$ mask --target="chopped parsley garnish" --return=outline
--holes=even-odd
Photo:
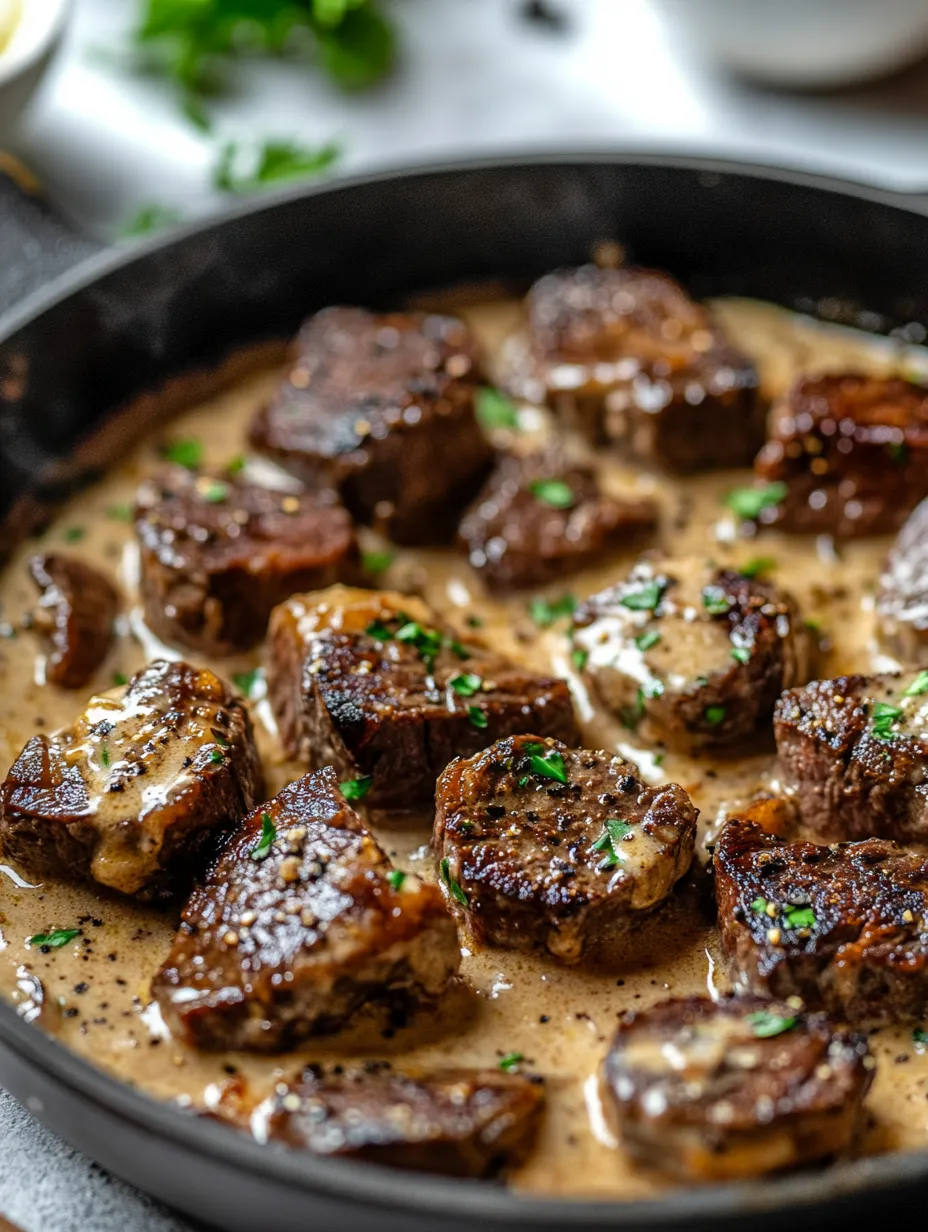
[[[549,506],[556,509],[570,509],[575,502],[575,497],[570,485],[561,480],[552,479],[550,480],[538,480],[530,483],[530,491],[536,499]]]
[[[219,748],[211,750],[209,757],[209,762],[213,764],[221,764],[225,762],[225,758],[223,752]]]
[[[800,905],[784,904],[782,911],[782,919],[787,928],[792,929],[813,928],[816,922],[814,910],[810,905]]]
[[[921,1027],[915,1027],[912,1032],[913,1043],[920,1048],[924,1048],[928,1043],[928,1031]]]
[[[362,565],[364,570],[371,575],[378,575],[387,571],[395,560],[395,553],[385,550],[386,551],[366,552],[362,554]]]
[[[469,697],[473,696],[480,691],[483,683],[482,678],[478,675],[471,673],[467,673],[458,675],[450,680],[450,685],[454,692],[463,697]]]
[[[112,678],[114,686],[123,687],[128,684],[128,678],[125,674],[118,672],[114,673]]]
[[[167,460],[191,470],[196,469],[202,461],[204,451],[203,442],[196,438],[183,438],[165,444],[161,451],[163,457]]]
[[[29,945],[50,949],[60,948],[81,934],[81,928],[74,929],[55,929],[43,934],[37,934],[27,939]]]
[[[603,824],[603,830],[591,847],[592,852],[603,852],[604,856],[597,868],[604,871],[614,868],[624,863],[624,859],[616,849],[616,844],[632,831],[632,827],[628,822],[618,819],[607,819]]]
[[[477,417],[482,426],[487,430],[500,429],[519,430],[520,425],[517,407],[509,397],[493,387],[483,387],[477,390],[475,401],[475,409]]]
[[[796,1026],[798,1019],[794,1016],[784,1016],[769,1010],[762,1010],[746,1015],[745,1021],[753,1027],[753,1034],[758,1038],[771,1038],[786,1032]]]
[[[501,1058],[498,1064],[499,1068],[505,1072],[509,1072],[518,1066],[524,1059],[523,1053],[515,1052],[510,1052]]]
[[[450,870],[450,861],[448,857],[444,857],[440,863],[440,876],[442,881],[446,886],[451,897],[455,899],[459,904],[466,906],[469,902],[468,896],[458,882],[451,877]]]
[[[109,748],[107,744],[103,743],[100,749],[100,757],[101,763],[104,768],[109,768],[111,761],[111,757]]]
[[[260,675],[260,669],[254,669],[250,671],[242,673],[234,673],[232,679],[235,686],[242,694],[246,698],[250,698],[256,682]]]
[[[182,216],[177,209],[158,203],[150,203],[139,208],[137,212],[119,226],[116,235],[116,239],[131,239],[144,237],[181,222]]]
[[[539,744],[529,744],[524,746],[524,750],[528,755],[528,764],[533,773],[542,777],[549,778],[565,785],[568,781],[567,774],[562,755],[557,750],[552,750],[543,755],[543,746]]]
[[[751,560],[738,568],[741,575],[750,579],[755,579],[772,571],[776,566],[776,560],[771,557],[758,557]]]
[[[904,692],[903,697],[918,696],[928,692],[928,671],[923,670],[918,673],[913,681]]]
[[[743,520],[755,520],[764,509],[778,504],[787,496],[788,488],[785,483],[778,481],[762,487],[743,488],[735,489],[727,493],[724,499],[724,504]]]
[[[575,648],[571,654],[571,660],[574,666],[578,671],[582,671],[585,667],[589,657],[589,652],[581,648]]]
[[[643,633],[635,638],[635,645],[639,651],[644,652],[656,645],[662,640],[662,634],[656,630],[650,630]]]
[[[702,592],[703,607],[712,615],[727,614],[730,608],[730,604],[723,590],[715,586],[706,586]]]
[[[706,708],[704,715],[705,720],[710,726],[715,727],[723,723],[726,717],[727,709],[725,705],[714,705]]]
[[[368,793],[372,784],[372,776],[363,776],[356,779],[344,781],[339,784],[341,793],[346,800],[353,801],[358,801],[364,798]]]
[[[530,617],[539,628],[549,628],[556,620],[572,615],[577,605],[575,597],[571,593],[566,593],[557,599],[550,602],[542,597],[534,597],[529,604]]]
[[[645,713],[645,694],[643,688],[639,687],[636,693],[634,706],[622,706],[618,713],[619,720],[627,730],[634,732]]]
[[[631,610],[639,611],[655,611],[667,586],[666,580],[654,579],[635,589],[628,591],[619,601],[621,605]]]
[[[262,831],[257,843],[250,852],[250,858],[255,861],[262,861],[267,857],[277,834],[276,827],[269,812],[262,812],[261,816],[262,826]]]
[[[733,647],[730,652],[733,659],[740,664],[745,665],[748,663],[751,657],[751,651],[746,647]]]
[[[367,635],[380,642],[390,641],[393,635],[391,631],[381,620],[373,620],[367,627],[365,631]]]
[[[228,498],[230,489],[228,485],[220,480],[208,480],[200,490],[204,500],[209,503],[222,503]]]
[[[473,705],[469,707],[467,712],[470,723],[476,728],[481,730],[487,728],[488,724],[488,717],[485,711],[477,706]]]
[[[68,543],[76,543],[82,540],[85,536],[86,532],[84,528],[79,526],[74,526],[67,529],[64,533],[64,540]]]
[[[758,913],[766,913],[768,905],[768,901],[760,896],[751,902],[751,910]]]
[[[255,150],[244,150],[236,141],[226,143],[220,153],[213,175],[214,186],[224,192],[242,194],[258,191],[268,185],[319,175],[330,168],[340,156],[340,148],[334,143],[330,142],[316,149],[311,149],[288,140],[272,139],[265,142]]]
[[[395,635],[397,641],[410,644],[414,646],[430,671],[438,654],[444,643],[442,635],[437,631],[425,628],[415,621],[410,621],[401,626]]]
[[[398,869],[393,869],[389,874],[387,879],[390,886],[395,892],[400,890],[405,880],[407,875],[405,871]]]
[[[664,764],[665,758],[665,753],[659,753],[654,755],[652,759],[654,766],[659,768]]]
[[[246,465],[246,459],[244,455],[237,455],[231,459],[224,468],[226,473],[230,476],[234,476],[243,471]]]
[[[872,722],[871,731],[874,738],[885,741],[890,741],[893,737],[892,725],[904,715],[901,708],[887,703],[877,702],[872,705],[871,714]]]
[[[106,515],[109,519],[128,523],[133,520],[133,506],[127,503],[109,506],[106,511]]]

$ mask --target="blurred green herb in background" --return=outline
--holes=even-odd
[[[330,143],[314,150],[305,148],[291,141],[268,140],[255,151],[242,153],[242,147],[236,142],[227,143],[222,149],[214,173],[214,184],[220,190],[232,193],[246,193],[258,190],[268,185],[320,174],[331,166],[339,156],[339,147]]]
[[[173,208],[155,203],[141,206],[136,214],[120,228],[116,239],[130,239],[150,235],[166,227],[175,225],[181,221],[181,214]]]

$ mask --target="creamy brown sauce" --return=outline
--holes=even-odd
[[[0,863],[0,990],[26,1017],[99,1066],[161,1099],[212,1107],[244,1080],[255,1097],[312,1058],[386,1057],[414,1067],[450,1064],[494,1066],[505,1053],[522,1052],[526,1069],[546,1075],[549,1104],[542,1141],[513,1184],[535,1192],[632,1198],[657,1193],[666,1183],[644,1172],[617,1149],[599,1100],[596,1076],[619,1013],[664,997],[724,989],[713,936],[690,903],[678,904],[634,940],[622,971],[591,973],[500,950],[464,954],[462,986],[450,993],[436,1018],[423,1017],[388,1038],[374,1019],[344,1034],[281,1057],[199,1054],[169,1039],[149,995],[149,980],[167,951],[177,920],[177,910],[156,910],[66,884],[29,885],[15,868]],[[205,464],[223,465],[242,452],[247,420],[280,376],[265,369],[188,411],[138,448],[103,481],[67,506],[41,540],[42,548],[70,551],[96,564],[120,584],[126,600],[117,643],[92,684],[72,693],[44,685],[43,644],[26,630],[0,640],[0,768],[7,768],[31,734],[71,724],[91,692],[104,692],[155,656],[170,654],[145,628],[135,598],[136,556],[131,525],[123,516],[165,438],[198,437],[205,446]],[[636,473],[601,455],[606,486],[657,496],[664,512],[661,533],[653,545],[674,556],[735,566],[762,555],[778,562],[771,576],[794,593],[806,617],[820,623],[831,644],[821,674],[893,666],[873,645],[872,593],[888,541],[874,538],[835,550],[830,543],[765,533],[755,539],[740,537],[721,499],[731,488],[751,482],[749,473],[715,473],[683,481]],[[699,805],[703,835],[725,804],[752,795],[772,767],[769,753],[727,761],[669,755],[660,763],[596,706],[575,676],[563,620],[541,633],[528,617],[527,594],[507,601],[488,600],[462,555],[401,549],[383,583],[391,589],[415,589],[453,622],[478,615],[486,642],[528,665],[571,678],[587,745],[619,751],[637,761],[648,780],[680,782]],[[774,394],[799,370],[928,371],[928,351],[822,325],[752,301],[727,301],[716,306],[734,341],[759,360],[766,392]],[[908,1029],[883,1029],[872,1036],[879,1069],[870,1095],[865,1150],[928,1147],[928,1055],[919,1055]],[[373,825],[397,865],[431,877],[428,819],[377,824]],[[37,598],[24,566],[36,542],[25,543],[0,580],[0,634],[15,631]],[[259,681],[252,705],[271,793],[302,772],[280,754]],[[491,356],[521,319],[517,303],[502,302],[462,309]],[[549,589],[552,600],[567,591],[580,598],[622,577],[634,559],[634,551]],[[78,938],[44,955],[26,939],[54,928],[81,928]],[[258,654],[208,662],[226,679],[259,665]],[[545,412],[525,409],[526,438],[544,430]]]

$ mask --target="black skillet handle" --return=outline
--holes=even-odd
[[[33,191],[25,177],[0,167],[0,319],[31,294],[100,249],[96,241],[79,234],[51,209],[39,192]]]

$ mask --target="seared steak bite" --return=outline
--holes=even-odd
[[[431,803],[437,776],[456,755],[468,756],[503,735],[529,730],[573,741],[577,731],[567,683],[534,674],[469,640],[463,643],[420,599],[389,593],[335,587],[323,592],[293,597],[272,614],[266,672],[268,692],[285,750],[313,765],[333,764],[342,780],[363,780],[365,804],[387,808],[412,808]]]
[[[473,339],[464,323],[454,318],[416,313],[373,314],[359,308],[335,307],[320,312],[306,322],[299,338],[300,355],[272,402],[257,414],[251,429],[251,443],[299,475],[320,486],[337,488],[349,510],[361,521],[377,526],[400,544],[442,543],[453,535],[461,507],[473,496],[492,464],[492,451],[474,415],[474,397],[481,380]]]
[[[264,636],[271,610],[291,594],[339,582],[359,579],[358,551],[351,519],[332,493],[297,494],[256,485],[238,477],[195,474],[181,466],[168,467],[143,484],[138,493],[135,525],[140,544],[140,584],[147,625],[164,641],[191,647],[205,654],[223,655],[250,648]]]
[[[553,272],[539,280],[528,294],[529,334],[527,341],[511,340],[509,383],[514,392],[535,401],[548,400],[555,409],[577,423],[594,443],[609,442],[639,460],[678,472],[749,465],[764,439],[765,410],[757,394],[758,375],[752,362],[730,345],[705,308],[693,301],[673,278],[657,271],[630,268],[608,269],[585,266]]]
[[[757,476],[784,489],[760,513],[760,521],[788,532],[828,533],[842,538],[893,532],[928,491],[928,388],[903,379],[842,374],[799,378],[789,393],[773,408],[770,438],[756,459]]]
[[[864,1036],[836,1026],[824,1013],[807,1013],[788,1003],[749,997],[715,1003],[704,997],[663,1001],[645,1010],[626,1014],[605,1061],[605,1079],[624,1146],[636,1158],[681,1180],[718,1181],[764,1174],[834,1156],[853,1146],[861,1127],[864,1097],[871,1083],[875,1065]]]
[[[227,684],[210,672],[181,663],[155,661],[131,678],[127,686],[92,698],[72,727],[51,735],[37,734],[25,745],[0,789],[0,841],[4,855],[31,876],[90,881],[121,893],[147,899],[167,896],[188,886],[200,855],[221,833],[234,827],[262,795],[263,781],[250,718]]]
[[[819,836],[844,839],[878,836],[905,841],[928,842],[928,776],[925,769],[928,752],[928,673],[912,670],[906,674],[852,675],[816,682],[785,693],[776,705],[774,728],[784,781],[794,790],[803,824]]]
[[[79,688],[86,684],[105,659],[112,640],[114,622],[119,604],[119,595],[112,583],[95,568],[78,559],[53,553],[33,556],[29,562],[30,575],[42,594],[33,616],[35,626],[50,637],[51,647],[46,663],[46,678],[50,683],[67,688]]]
[[[827,846],[785,840],[749,822],[733,820],[722,830],[713,855],[719,925],[729,974],[739,989],[780,998],[798,996],[810,1007],[824,1009],[851,1022],[903,1022],[919,1020],[928,1009],[928,855],[879,838]]]
[[[917,506],[903,526],[886,560],[876,599],[876,608],[879,636],[885,649],[902,662],[928,663],[928,499]]]
[[[544,1087],[520,1075],[491,1070],[450,1069],[418,1077],[393,1071],[388,1065],[371,1064],[354,1069],[310,1067],[298,1083],[282,1085],[268,1103],[257,1109],[252,1122],[257,1137],[320,1154],[358,1159],[389,1166],[458,1177],[482,1178],[496,1175],[525,1159],[533,1144],[544,1107]]]
[[[503,739],[469,759],[457,758],[443,773],[436,788],[436,817],[433,843],[450,906],[465,922],[475,942],[525,950],[539,947],[565,962],[576,962],[590,949],[602,957],[627,928],[665,900],[690,865],[694,851],[697,811],[684,790],[674,784],[652,788],[639,780],[635,766],[605,752],[569,748],[554,740],[525,735]]]
[[[594,469],[550,455],[522,457],[509,454],[500,463],[459,526],[459,542],[490,590],[500,591],[547,584],[612,552],[625,549],[657,525],[657,506],[652,499],[607,496],[601,492]]]
[[[153,981],[153,991],[173,1034],[202,1049],[282,1050],[313,1034],[337,1030],[364,1004],[375,999],[417,1003],[438,996],[458,969],[460,956],[454,924],[435,885],[424,883],[412,875],[394,876],[390,862],[343,797],[335,772],[328,766],[289,785],[272,800],[254,809],[238,828],[202,883],[188,899],[172,950]]]
[[[742,743],[768,723],[781,689],[807,680],[813,647],[791,598],[773,585],[695,560],[643,559],[624,581],[587,599],[575,612],[573,639],[577,660],[605,705],[643,740],[686,751]]]

